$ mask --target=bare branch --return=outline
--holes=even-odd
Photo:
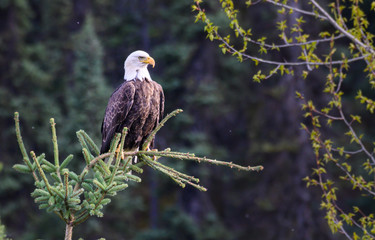
[[[280,2],[278,2],[271,0],[266,0],[266,2],[271,3],[278,6],[293,10],[294,11],[307,15],[312,16],[319,18],[323,20],[327,20],[327,18],[323,16],[318,14],[311,11],[311,12],[299,9],[299,8],[292,7],[288,5],[284,4]]]
[[[348,176],[351,181],[353,185],[353,186],[357,186],[359,189],[364,190],[368,193],[374,196],[375,196],[375,192],[368,188],[364,186],[353,177],[352,174],[349,173],[341,164],[337,163],[335,164]]]
[[[329,119],[334,120],[343,120],[342,117],[338,117],[332,116],[328,114],[322,112],[315,109],[312,109],[312,111]]]
[[[373,49],[368,45],[365,44],[351,34],[342,27],[323,9],[315,0],[311,0],[311,1],[316,8],[319,9],[320,12],[327,17],[327,20],[338,30],[343,34],[346,36],[356,44],[368,50],[372,53],[375,53]]]
[[[241,53],[222,38],[220,34],[216,31],[215,32],[215,36],[216,35],[218,40],[225,44],[226,48],[228,49],[230,53],[237,53],[248,59],[249,59],[272,65],[294,66],[314,65],[325,66],[342,64],[346,62],[349,63],[365,59],[366,55],[358,57],[347,59],[346,61],[342,60],[341,60],[326,62],[283,62],[268,60],[250,55],[245,53]]]
[[[346,154],[354,155],[359,153],[363,152],[363,149],[361,149],[354,151],[345,151],[347,150],[342,151],[336,148],[332,148],[332,151],[345,153]]]
[[[274,49],[287,48],[291,47],[304,46],[314,43],[319,44],[319,43],[330,42],[330,41],[339,39],[344,37],[344,35],[342,34],[337,35],[332,38],[324,38],[311,40],[304,42],[289,43],[283,44],[275,44],[263,43],[252,39],[248,37],[244,36],[236,24],[236,29],[240,36],[249,42],[257,45],[266,47],[268,49]]]
[[[352,134],[356,141],[360,146],[363,151],[369,157],[373,163],[375,163],[375,159],[373,155],[373,154],[370,153],[364,145],[362,141],[357,135],[355,131],[351,125],[347,120],[343,112],[342,108],[339,108],[340,117],[341,116],[343,121],[348,128]]]

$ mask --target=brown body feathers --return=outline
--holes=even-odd
[[[110,145],[115,133],[121,132],[125,126],[129,129],[125,140],[124,149],[129,150],[134,150],[143,144],[147,137],[163,117],[164,107],[164,94],[161,85],[151,80],[146,79],[142,80],[135,79],[130,81],[125,81],[114,91],[109,99],[102,125],[102,139],[101,154],[109,151]]]

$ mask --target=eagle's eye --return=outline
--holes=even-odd
[[[140,56],[138,58],[141,62],[141,60],[145,60],[147,58]]]

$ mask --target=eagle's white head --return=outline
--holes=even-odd
[[[124,78],[125,81],[128,81],[136,79],[142,80],[146,78],[150,80],[152,80],[149,73],[147,69],[148,64],[150,64],[154,67],[155,66],[155,62],[153,58],[149,56],[149,54],[144,51],[138,50],[129,55],[125,61],[124,66],[125,71]]]

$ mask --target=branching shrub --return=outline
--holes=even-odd
[[[203,22],[205,31],[209,40],[218,42],[219,46],[223,53],[232,55],[240,61],[251,60],[257,69],[252,79],[258,83],[274,76],[292,75],[302,81],[309,79],[317,80],[317,75],[325,79],[322,93],[319,98],[310,97],[308,92],[296,92],[297,96],[308,120],[302,127],[309,135],[314,152],[316,165],[311,176],[304,178],[308,185],[318,186],[322,192],[321,206],[324,211],[329,226],[334,233],[340,232],[349,239],[375,239],[375,223],[373,209],[361,208],[360,204],[364,202],[373,202],[375,195],[375,158],[371,132],[363,129],[363,125],[372,127],[372,122],[363,122],[363,116],[374,112],[375,103],[370,91],[375,87],[375,51],[369,17],[375,9],[375,1],[331,1],[326,5],[326,1],[267,0],[243,1],[247,8],[238,9],[239,2],[229,0],[219,0],[214,3],[208,1],[194,0],[192,8],[195,13],[196,22]],[[253,9],[253,13],[260,10],[274,13],[273,31],[266,31],[269,35],[254,32],[253,27],[245,27],[241,20],[245,16],[245,9],[248,13]],[[228,25],[218,25],[210,16],[210,12],[205,10],[206,6],[209,10],[218,7],[227,17]],[[342,87],[352,88],[348,83],[352,77],[359,83],[356,96],[346,96]],[[357,200],[349,204],[346,203],[345,195],[338,192],[345,189],[346,194]],[[363,78],[358,79],[355,69],[361,69],[364,74]],[[262,22],[258,20],[255,25],[260,26],[270,25],[270,22]],[[283,57],[282,52],[288,52],[291,57]],[[369,113],[360,110],[360,103]],[[373,121],[373,116],[367,117],[367,121]]]

